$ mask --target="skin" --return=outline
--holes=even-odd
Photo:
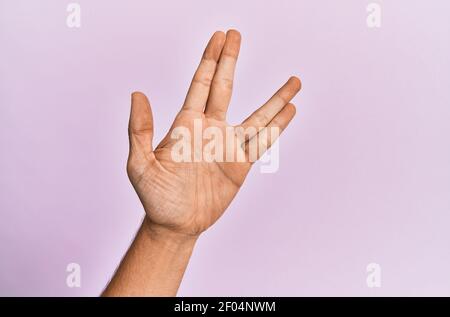
[[[210,127],[217,127],[224,131],[229,125],[226,121],[226,114],[231,98],[234,73],[241,43],[241,34],[235,30],[229,30],[226,34],[219,31],[212,36],[204,52],[199,66],[195,73],[184,103],[167,135],[155,149],[152,145],[153,133],[153,120],[150,104],[146,96],[140,92],[134,92],[132,96],[129,129],[130,148],[127,169],[129,178],[143,205],[146,215],[136,237],[102,296],[172,296],[176,295],[191,254],[199,235],[216,222],[230,204],[242,185],[253,163],[249,161],[243,162],[175,162],[171,156],[172,147],[177,142],[169,136],[176,127],[187,127],[193,134],[195,118],[201,120],[203,129]],[[282,132],[295,115],[295,106],[289,102],[300,91],[301,83],[297,77],[291,77],[269,100],[239,125],[244,128],[278,127]],[[248,142],[235,136],[236,145],[242,143],[248,159]],[[264,142],[270,145],[275,141],[267,137]]]

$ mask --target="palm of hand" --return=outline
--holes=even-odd
[[[167,135],[156,148],[152,151],[153,120],[148,99],[141,93],[133,93],[132,98],[132,106],[129,129],[130,143],[130,152],[127,168],[130,179],[144,207],[147,217],[150,222],[180,233],[198,235],[214,223],[223,213],[237,193],[251,167],[252,162],[231,162],[205,161],[177,162],[173,160],[171,152],[176,141],[170,137],[173,130],[178,127],[186,127],[194,134],[193,122],[200,119],[202,128],[216,127],[223,131],[229,126],[224,119],[231,96],[233,75],[240,45],[240,34],[235,31],[229,31],[226,36],[221,32],[216,32],[208,44],[199,67],[195,74],[184,104]],[[283,130],[295,114],[295,107],[288,103],[300,89],[300,81],[293,76],[269,101],[256,111],[239,126],[246,127],[276,127]],[[234,143],[239,144],[237,137]]]

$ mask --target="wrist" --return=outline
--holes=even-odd
[[[193,248],[199,236],[190,234],[182,233],[152,222],[145,216],[141,225],[141,229],[144,233],[152,242],[166,247],[175,251],[179,251],[181,249],[189,249]]]

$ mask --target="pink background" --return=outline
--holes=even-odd
[[[67,1],[0,1],[0,295],[98,295],[107,282],[134,235],[144,211],[127,179],[125,169],[130,91],[141,90],[147,93],[152,103],[156,125],[156,142],[165,134],[182,101],[205,44],[213,31],[232,27],[241,30],[243,42],[229,118],[230,123],[238,123],[265,99],[293,73],[303,80],[303,90],[295,100],[299,113],[280,141],[281,165],[276,174],[261,174],[256,167],[224,217],[200,238],[178,295],[371,295],[450,295],[450,33],[450,1],[378,1],[382,8],[382,28],[370,29],[366,24],[368,0],[262,1],[81,1],[81,29],[66,27]],[[82,288],[66,287],[66,265],[72,261],[82,265]],[[368,288],[366,284],[366,264],[375,262],[382,266],[382,288]]]

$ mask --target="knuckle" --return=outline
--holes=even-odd
[[[193,79],[193,82],[200,85],[207,87],[211,86],[212,78],[208,76],[198,75],[196,74]]]
[[[218,86],[219,87],[223,88],[223,89],[228,91],[232,90],[233,86],[233,81],[231,78],[225,77],[219,77],[221,78],[214,79],[214,84]]]
[[[255,117],[256,125],[259,127],[264,127],[269,123],[271,119],[266,113],[262,112],[258,113],[257,113]]]

